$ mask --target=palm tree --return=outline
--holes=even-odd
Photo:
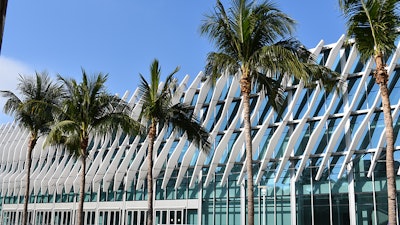
[[[148,124],[148,142],[149,142],[147,155],[148,171],[147,180],[148,200],[147,225],[153,225],[153,176],[152,172],[153,166],[153,154],[154,142],[157,136],[157,127],[163,127],[164,125],[171,126],[181,133],[186,132],[188,140],[191,141],[204,151],[209,151],[211,145],[208,140],[209,135],[193,116],[192,109],[187,105],[180,103],[175,104],[172,100],[174,93],[175,80],[173,76],[179,70],[178,66],[173,72],[167,76],[166,80],[161,88],[162,84],[160,80],[161,71],[158,60],[155,59],[150,66],[150,84],[140,73],[141,83],[139,87],[141,95],[142,110],[140,116],[141,119],[145,119]]]
[[[355,39],[355,44],[361,55],[364,60],[373,57],[376,65],[376,69],[374,73],[375,81],[380,87],[386,134],[386,168],[387,180],[388,202],[388,224],[392,225],[397,223],[396,218],[396,189],[394,165],[394,142],[393,123],[391,113],[391,106],[387,84],[389,76],[385,67],[385,59],[395,50],[395,41],[399,36],[400,16],[398,13],[399,2],[396,0],[339,0],[340,7],[347,21],[347,35]]]
[[[46,140],[45,144],[60,144],[64,146],[74,155],[80,158],[81,164],[79,203],[77,215],[77,225],[83,225],[83,212],[85,188],[86,162],[89,154],[88,150],[89,138],[95,135],[104,135],[114,131],[120,129],[129,134],[136,134],[139,129],[139,124],[129,116],[131,110],[127,103],[122,100],[117,96],[108,94],[105,89],[105,83],[108,76],[101,73],[89,78],[83,69],[82,71],[83,77],[81,84],[73,79],[65,79],[59,75],[58,78],[65,85],[66,96],[61,105],[60,111],[62,111],[59,119],[52,128]]]
[[[250,112],[250,94],[253,89],[253,84],[257,84],[257,91],[262,91],[267,94],[270,104],[279,112],[283,105],[285,97],[283,90],[279,84],[284,74],[292,74],[297,78],[303,80],[307,85],[312,83],[314,79],[324,78],[326,86],[331,91],[336,74],[326,68],[311,63],[312,59],[309,52],[297,40],[289,38],[294,30],[295,21],[275,7],[275,5],[268,0],[256,5],[256,1],[244,0],[232,0],[231,8],[227,11],[221,2],[217,0],[217,4],[214,12],[206,17],[200,28],[201,34],[206,35],[216,46],[219,52],[212,52],[207,56],[206,75],[211,76],[213,81],[226,72],[231,75],[237,74],[240,78],[240,83],[243,105],[244,127],[246,154],[248,217],[248,225],[254,225],[254,204],[252,148]]]
[[[30,134],[28,145],[25,168],[26,172],[26,187],[24,199],[23,218],[22,224],[26,225],[27,223],[28,204],[30,192],[30,179],[32,159],[32,152],[39,138],[43,135],[48,133],[49,129],[49,123],[53,121],[53,112],[54,106],[60,102],[62,90],[62,86],[56,83],[52,82],[47,73],[36,73],[35,77],[28,77],[20,76],[18,87],[19,93],[22,98],[19,98],[17,95],[10,91],[1,91],[1,96],[7,98],[7,100],[4,106],[4,112],[14,116],[16,121],[23,127],[29,130]]]

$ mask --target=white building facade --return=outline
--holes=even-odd
[[[385,133],[379,89],[371,75],[375,65],[372,61],[362,62],[354,45],[345,45],[345,40],[342,36],[337,43],[326,45],[321,41],[312,51],[317,57],[317,62],[340,73],[345,83],[342,94],[325,92],[319,85],[313,88],[307,88],[302,84],[289,78],[284,80],[289,105],[279,119],[264,97],[254,93],[251,97],[255,194],[255,224],[264,225],[316,225],[321,224],[344,225],[376,225],[387,224],[387,204],[385,162]],[[244,165],[245,156],[240,89],[238,81],[231,77],[221,77],[213,89],[204,82],[204,77],[201,72],[190,84],[188,75],[179,84],[175,100],[191,104],[198,119],[211,135],[212,148],[209,154],[202,153],[183,136],[167,127],[161,128],[156,141],[153,172],[155,179],[155,224],[182,224],[233,225],[246,224],[246,169]],[[145,138],[127,136],[119,131],[103,137],[92,137],[86,175],[85,225],[132,225],[145,224],[147,202],[146,189],[147,162],[146,157],[147,142]],[[54,147],[42,149],[43,139],[40,139],[33,153],[31,194],[29,208],[29,221],[33,224],[46,224],[63,225],[75,223],[79,186],[80,162],[63,149]],[[21,224],[26,177],[24,167],[28,138],[28,132],[13,124],[5,124],[0,127],[0,164],[1,224]],[[399,171],[400,149],[399,129],[400,125],[400,85],[399,49],[387,59],[387,69],[390,75],[389,86],[395,136],[395,169]],[[140,108],[138,91],[132,94],[126,93],[123,97],[135,107],[133,117],[137,119]],[[400,189],[399,177],[396,188]]]

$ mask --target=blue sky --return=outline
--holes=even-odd
[[[31,75],[36,71],[47,71],[52,76],[59,74],[66,77],[73,77],[80,81],[82,67],[90,74],[101,72],[110,74],[106,84],[110,92],[122,94],[127,90],[136,90],[139,72],[147,78],[150,64],[154,58],[159,59],[162,69],[162,74],[167,75],[177,66],[181,68],[177,76],[179,80],[188,73],[192,79],[203,70],[207,53],[213,50],[213,46],[206,37],[200,36],[199,27],[205,14],[211,13],[216,1],[184,0],[160,0],[144,1],[122,0],[74,0],[64,1],[44,0],[36,1],[21,0],[17,1],[9,1],[0,62],[0,90],[15,90],[18,74]],[[336,42],[345,31],[344,23],[338,8],[337,0],[275,0],[276,6],[297,21],[296,37],[308,48],[312,48],[322,39],[327,44]],[[0,124],[13,120],[0,112]],[[1,109],[4,100],[0,99]],[[225,5],[228,1],[222,0]]]

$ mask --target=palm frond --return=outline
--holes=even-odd
[[[280,11],[271,1],[266,1],[261,4],[255,5],[252,14],[253,25],[254,29],[251,35],[254,41],[251,45],[257,47],[251,50],[254,51],[262,46],[274,44],[278,40],[286,37],[291,36],[294,30],[295,21],[286,14]]]
[[[292,37],[289,38],[281,40],[274,44],[275,45],[280,46],[288,50],[294,54],[296,55],[297,59],[303,63],[312,62],[314,62],[316,58],[300,41]]]
[[[169,113],[169,117],[168,121],[171,126],[176,129],[182,134],[186,132],[189,141],[193,142],[198,148],[207,153],[208,153],[211,147],[211,144],[209,140],[209,133],[200,125],[199,121],[196,120],[193,115],[193,110],[190,106],[183,104],[176,104],[170,108]]]
[[[150,68],[150,84],[140,73],[141,83],[139,89],[141,96],[142,109],[139,120],[146,119],[148,126],[153,123],[157,123],[160,127],[167,126],[171,126],[177,129],[182,133],[187,132],[189,140],[195,142],[198,146],[208,152],[210,144],[207,139],[208,138],[208,134],[194,118],[190,109],[190,107],[185,107],[181,104],[175,104],[171,101],[174,94],[176,82],[175,78],[173,77],[178,71],[178,67],[168,75],[164,84],[161,83],[160,78],[161,69],[157,60],[154,60]]]
[[[90,76],[82,69],[82,82],[78,83],[75,79],[67,79],[58,74],[58,78],[65,86],[65,97],[60,108],[61,113],[51,130],[48,138],[47,143],[56,144],[60,144],[66,147],[72,152],[78,156],[82,154],[87,154],[88,149],[80,149],[85,146],[90,135],[104,135],[117,129],[121,129],[128,134],[136,135],[140,128],[137,123],[133,123],[130,117],[131,109],[127,103],[121,100],[118,96],[106,93],[105,84],[108,76],[101,73]],[[87,155],[82,156],[87,157]]]
[[[109,113],[104,116],[97,119],[96,119],[92,125],[92,128],[97,131],[97,133],[101,135],[105,135],[113,131],[120,129],[125,133],[132,135],[141,135],[145,133],[144,128],[139,122],[133,119],[128,115],[124,113],[119,113],[115,112],[113,113]]]
[[[206,20],[204,20],[200,28],[201,35],[208,35],[209,39],[213,41],[216,47],[221,51],[232,56],[236,55],[236,57],[240,57],[237,50],[240,49],[240,42],[232,27],[231,27],[234,22],[229,16],[226,12],[224,7],[220,1],[218,0],[216,9],[214,13],[206,16]]]
[[[174,78],[174,76],[179,70],[180,69],[178,65],[169,75],[168,75],[165,81],[165,83],[162,89],[161,93],[169,93],[173,94],[174,91],[176,87],[176,78]]]
[[[324,88],[327,92],[331,92],[332,90],[336,90],[340,94],[341,94],[343,90],[339,87],[341,87],[346,84],[344,83],[339,79],[340,75],[340,74],[326,67],[313,63],[307,63],[303,65],[306,72],[306,73],[311,75],[307,81],[304,83],[310,87],[312,87],[316,82],[317,81],[321,82]]]
[[[18,109],[22,103],[22,102],[13,92],[9,91],[0,91],[2,97],[7,99],[3,108],[3,111],[7,114],[12,115],[18,111]]]
[[[132,109],[127,102],[123,100],[116,96],[105,95],[103,94],[101,99],[100,97],[98,102],[100,102],[98,106],[96,107],[98,111],[97,115],[93,117],[93,121],[91,126],[101,134],[103,135],[110,132],[110,130],[114,130],[121,129],[126,133],[133,135],[137,135],[143,133],[143,129],[140,124],[140,123],[134,120],[129,116],[132,112]]]
[[[284,88],[281,87],[281,79],[276,80],[269,77],[264,74],[260,73],[257,73],[254,77],[254,81],[257,86],[257,90],[260,92],[265,93],[268,97],[268,101],[271,106],[278,112],[281,112],[283,108],[286,99],[285,92]]]
[[[355,43],[363,59],[365,60],[374,54],[381,53],[388,56],[395,48],[394,42],[399,35],[398,27],[400,26],[400,17],[398,9],[399,2],[396,0],[387,0],[383,1],[371,0],[362,1],[358,0],[339,0],[339,3],[346,21],[348,29],[347,30],[347,35],[355,39]]]
[[[62,146],[64,147],[74,155],[79,156],[79,151],[80,143],[79,145],[80,130],[80,126],[76,122],[69,120],[65,120],[55,124],[51,129],[45,140],[44,145],[45,146]]]
[[[15,94],[10,91],[1,91],[1,96],[7,98],[5,105],[3,109],[5,113],[12,115],[17,122],[22,126],[26,128],[31,132],[35,134],[40,135],[47,133],[49,131],[49,127],[54,118],[55,107],[60,103],[62,96],[62,86],[59,84],[52,81],[46,72],[40,73],[36,72],[34,76],[24,76],[20,75],[17,89],[21,97],[20,98]]]
[[[219,52],[211,52],[207,57],[207,61],[205,69],[205,74],[212,77],[210,80],[214,83],[222,74],[227,73],[230,75],[240,74],[242,68],[250,69],[253,82],[259,78],[260,73],[272,79],[264,79],[257,83],[262,84],[266,81],[278,80],[284,74],[293,75],[297,78],[307,82],[322,78],[321,75],[314,79],[312,74],[307,74],[312,70],[307,68],[304,64],[311,63],[314,59],[312,54],[297,40],[291,37],[294,30],[295,21],[276,7],[271,1],[262,1],[259,5],[256,1],[244,0],[232,0],[231,7],[226,9],[219,0],[213,13],[206,16],[200,28],[201,34],[207,36],[216,46]],[[273,84],[269,84],[267,88],[274,86]]]
[[[299,59],[296,53],[294,53],[291,49],[287,49],[285,46],[277,45],[271,45],[262,47],[258,52],[256,52],[251,59],[253,70],[257,70],[261,72],[261,73],[280,76],[279,74],[292,74],[299,79],[306,79],[309,77],[302,68],[302,63]]]
[[[210,81],[212,82],[212,85],[214,85],[217,79],[223,75],[223,74],[227,73],[231,75],[236,74],[240,71],[240,65],[238,61],[233,57],[224,53],[220,53],[212,52],[208,54],[207,59],[207,63],[205,69],[205,75],[211,77]]]
[[[160,76],[161,70],[158,60],[155,59],[152,63],[150,67],[150,78],[151,82],[149,84],[146,80],[141,74],[141,83],[139,86],[139,90],[141,95],[142,107],[140,118],[144,117],[150,121],[153,119],[159,120],[165,116],[165,114],[170,106],[173,93],[172,92],[171,85],[174,79],[173,76],[178,71],[178,67],[171,73],[170,73],[166,79],[166,81],[161,88]]]

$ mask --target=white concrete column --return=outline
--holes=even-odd
[[[202,201],[203,197],[202,199],[203,194],[202,175],[202,171],[200,171],[199,180],[199,184],[198,182],[199,189],[198,204],[199,208],[198,206],[198,224],[201,225],[202,223]]]
[[[241,219],[241,223],[242,225],[246,225],[246,190],[244,181],[243,179],[240,185],[240,207]]]
[[[353,167],[353,162],[349,162],[347,166],[348,176],[348,189],[349,207],[350,225],[356,225],[356,217],[355,196],[354,182]]]
[[[291,167],[290,176],[290,200],[291,218],[291,225],[296,225],[297,223],[297,219],[296,200],[296,175],[293,167]]]

